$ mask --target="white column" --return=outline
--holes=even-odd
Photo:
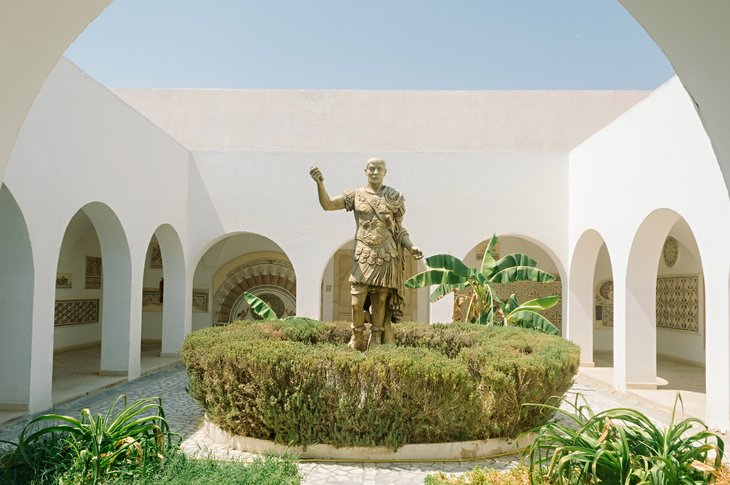
[[[614,304],[613,327],[613,350],[614,386],[624,392],[627,390],[627,343],[626,310],[625,263],[617,262],[613,273],[614,279],[613,306]]]
[[[726,432],[730,429],[730,351],[730,322],[727,265],[719,265],[714,268],[706,267],[705,278],[706,299],[705,304],[706,359],[705,364],[706,394],[706,424],[711,427]]]
[[[31,413],[46,410],[53,405],[52,392],[53,366],[54,352],[54,336],[55,280],[57,268],[57,260],[60,249],[60,240],[55,247],[48,244],[34,252],[34,278],[31,345],[28,351],[30,355],[30,391],[28,409]]]

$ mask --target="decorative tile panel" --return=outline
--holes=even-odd
[[[661,277],[657,279],[656,300],[656,323],[658,327],[697,332],[699,328],[699,279],[697,275],[685,276]]]
[[[656,327],[665,328],[695,332],[699,332],[700,313],[699,275],[687,275],[685,276],[665,276],[657,278],[656,293]],[[613,327],[613,292],[608,293],[602,290],[608,287],[613,282],[609,281],[602,284],[595,298],[595,305],[602,307],[602,326]]]
[[[98,257],[86,256],[85,279],[85,289],[100,289],[102,282],[102,258]]]
[[[88,299],[84,300],[55,300],[54,325],[59,326],[88,323],[95,323],[99,322],[99,299]]]

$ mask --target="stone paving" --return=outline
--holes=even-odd
[[[183,440],[182,449],[191,456],[201,456],[219,459],[251,461],[256,455],[228,449],[211,442],[202,429],[203,410],[191,400],[186,391],[187,378],[183,366],[179,364],[144,376],[139,379],[100,391],[56,407],[53,412],[79,417],[80,410],[88,407],[95,413],[106,411],[120,394],[125,394],[131,402],[142,397],[161,396],[167,418],[173,431],[179,433]],[[426,475],[440,471],[450,474],[458,474],[472,469],[476,466],[504,469],[514,466],[519,462],[519,456],[511,455],[487,460],[460,462],[428,463],[356,463],[300,462],[300,469],[304,477],[303,484],[422,484]],[[622,394],[608,386],[580,374],[566,398],[572,399],[576,393],[581,393],[595,411],[612,407],[629,406],[639,409],[661,424],[669,421],[669,411],[634,396]],[[0,440],[15,441],[21,429],[32,418],[26,417],[0,426]]]

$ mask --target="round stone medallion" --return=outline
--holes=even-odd
[[[667,267],[673,267],[676,262],[678,258],[678,243],[676,239],[670,236],[668,236],[665,241],[662,252],[664,262]]]

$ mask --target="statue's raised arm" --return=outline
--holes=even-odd
[[[309,171],[310,175],[315,181],[317,186],[319,202],[321,206],[325,211],[340,210],[345,208],[345,199],[341,196],[335,197],[334,199],[330,198],[324,187],[324,178],[320,170],[317,166],[312,166]]]

